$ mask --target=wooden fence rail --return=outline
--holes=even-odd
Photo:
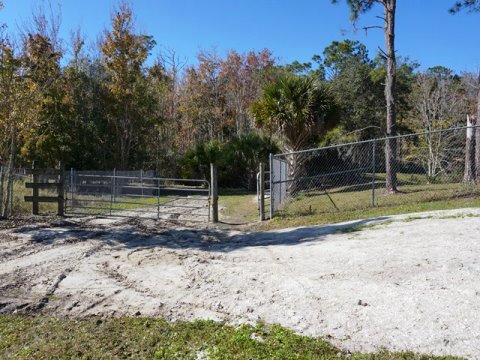
[[[33,167],[26,170],[27,174],[31,174],[33,178],[33,182],[27,182],[25,185],[27,189],[32,189],[32,196],[24,196],[24,201],[32,203],[32,214],[37,215],[39,214],[39,203],[58,203],[58,209],[57,214],[60,216],[64,216],[64,171],[61,169],[41,169]],[[57,196],[40,196],[39,192],[46,189],[49,190],[56,190]],[[55,182],[47,182],[52,179]]]

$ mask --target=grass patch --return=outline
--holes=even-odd
[[[419,182],[415,184],[418,179],[408,177],[404,174],[399,174],[400,183],[403,183],[398,194],[392,195],[383,195],[383,189],[376,190],[375,208],[371,206],[372,191],[368,187],[355,191],[343,188],[333,189],[329,192],[338,209],[334,208],[327,196],[316,193],[305,193],[300,197],[287,202],[276,218],[268,224],[262,224],[258,228],[269,229],[283,227],[332,223],[390,215],[405,214],[419,212],[474,207],[480,207],[480,187],[460,183],[450,184],[427,184]],[[310,209],[306,213],[305,209]]]
[[[466,218],[476,218],[480,217],[480,215],[476,214],[454,214],[456,215],[451,215],[441,216],[437,218],[440,219],[449,219]]]
[[[393,220],[388,220],[378,223],[370,224],[366,224],[356,225],[339,229],[336,230],[335,233],[349,233],[358,232],[370,229],[375,229],[383,225],[384,226],[389,224],[393,222]]]
[[[393,353],[382,351],[372,354],[363,354],[357,353],[350,355],[344,354],[338,349],[323,339],[301,336],[279,326],[268,326],[261,324],[236,327],[210,321],[178,322],[170,323],[160,319],[136,318],[125,318],[101,320],[93,318],[80,320],[56,319],[40,317],[31,318],[12,316],[0,316],[0,358],[30,359],[34,358],[51,359],[81,358],[86,359],[124,358],[155,359],[194,359],[198,358],[219,359],[347,359],[395,360],[458,359],[453,357],[438,357],[409,353]]]
[[[290,227],[314,225],[329,224],[360,219],[374,218],[384,216],[441,210],[445,210],[480,207],[480,198],[458,198],[454,199],[433,201],[418,203],[417,202],[400,204],[396,205],[380,206],[373,208],[365,208],[354,210],[350,210],[335,212],[323,212],[325,213],[316,212],[310,215],[301,216],[293,214],[284,214],[275,218],[271,221],[256,225],[255,228],[259,230],[264,230]],[[391,195],[394,197],[402,195]]]
[[[382,189],[377,189],[375,196],[375,207],[371,206],[372,193],[370,188],[366,187],[354,189],[343,187],[330,190],[329,193],[339,210],[334,207],[326,195],[320,192],[305,192],[285,204],[276,215],[272,221],[258,223],[257,205],[254,199],[256,194],[246,195],[234,195],[220,196],[220,203],[224,208],[222,212],[231,219],[240,219],[244,222],[251,222],[248,230],[266,230],[290,227],[326,224],[330,224],[347,221],[393,215],[430,211],[480,207],[480,187],[458,183],[452,184],[437,184],[413,183],[419,179],[399,173],[399,178],[403,180],[399,193],[394,195],[385,195]],[[409,183],[405,182],[408,177]]]
[[[258,212],[256,198],[256,193],[235,193],[229,192],[225,195],[221,194],[219,197],[220,216],[220,220],[228,222],[232,222],[241,224],[250,223],[258,220]]]
[[[339,229],[334,232],[337,233],[350,233],[357,232],[370,229],[378,229],[379,227],[386,226],[393,223],[400,222],[407,223],[412,222],[417,220],[437,218],[435,219],[449,219],[471,217],[479,217],[480,215],[472,214],[457,214],[459,215],[443,216],[439,217],[427,216],[413,216],[401,219],[394,219],[386,220],[379,222],[371,224],[363,224],[351,226]]]
[[[400,193],[393,195],[384,195],[382,189],[376,192],[375,208],[379,209],[386,208],[392,208],[404,206],[411,206],[421,208],[423,204],[442,201],[459,201],[463,200],[468,201],[476,198],[480,198],[480,188],[473,186],[466,186],[462,184],[432,184],[428,185],[411,185],[402,187]],[[370,189],[366,189],[362,191],[331,191],[330,195],[337,207],[338,212],[325,195],[317,193],[305,193],[301,196],[291,200],[285,204],[284,208],[280,210],[279,215],[284,217],[293,216],[305,212],[305,209],[313,209],[309,212],[316,214],[335,213],[339,215],[353,211],[359,210],[366,211],[373,209],[371,205],[371,200],[372,194]]]
[[[26,182],[31,182],[30,178],[23,180],[15,180],[13,184],[13,194],[12,211],[13,215],[27,215],[32,213],[32,202],[24,202],[24,196],[32,196],[32,189],[28,189],[24,186]],[[58,207],[56,203],[39,203],[39,212],[42,214],[46,214],[50,215],[57,214]],[[40,196],[57,196],[56,191],[41,189],[40,188],[39,193]]]

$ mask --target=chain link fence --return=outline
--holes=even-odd
[[[77,171],[73,169],[65,173],[65,192],[66,214],[75,215],[113,215],[117,217],[136,217],[169,220],[192,221],[210,221],[210,184],[207,180],[197,179],[180,179],[155,177],[155,171],[120,171],[116,170],[110,171]]]
[[[65,192],[64,196],[67,215],[109,215],[195,222],[196,221],[205,222],[210,221],[210,181],[199,179],[173,179],[157,177],[156,172],[152,170],[108,171],[85,170],[79,171],[72,169],[64,171]],[[32,195],[32,190],[26,188],[26,183],[32,182],[32,177],[26,169],[11,169],[6,166],[0,166],[0,218],[7,218],[12,216],[27,215],[32,214],[32,204],[24,201],[24,197]],[[54,215],[58,212],[57,204],[51,203],[41,203],[39,212],[44,215]],[[55,191],[42,189],[40,196],[58,196]],[[38,182],[43,183],[51,182],[51,176],[38,175]]]
[[[480,196],[480,187],[476,185],[480,182],[480,158],[475,151],[475,131],[480,136],[480,126],[454,128],[351,143],[270,156],[270,175],[270,216],[292,216],[344,211],[360,211],[369,207],[402,206],[409,204],[436,201],[451,201],[455,199],[470,198]],[[386,195],[386,151],[387,141],[396,149],[393,165],[394,181],[398,191],[396,195]]]
[[[0,217],[8,217],[16,214],[20,214],[25,212],[26,207],[24,203],[24,196],[28,194],[25,188],[25,182],[30,178],[25,169],[11,169],[7,166],[0,165]]]
[[[0,217],[6,217],[31,214],[32,210],[31,204],[25,202],[24,197],[31,195],[32,190],[26,188],[25,184],[32,181],[32,177],[25,168],[20,168],[10,169],[5,165],[0,165]],[[130,171],[116,171],[117,176],[129,177],[142,179],[145,178],[153,178],[156,173],[152,170],[132,170]],[[56,214],[57,208],[55,204],[41,204],[43,214]],[[112,174],[112,171],[82,171],[81,174],[85,175],[100,176],[104,175],[107,176]],[[65,177],[67,184],[70,181],[72,172],[77,174],[71,169],[65,172]],[[55,195],[55,191],[42,190],[42,195]],[[49,182],[50,177],[45,178],[39,175],[38,182]],[[123,182],[119,181],[120,185]]]

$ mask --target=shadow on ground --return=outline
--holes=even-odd
[[[133,248],[146,248],[161,247],[179,249],[196,249],[204,251],[227,252],[249,247],[288,245],[324,240],[327,235],[337,232],[343,229],[381,222],[389,219],[389,217],[380,217],[371,219],[355,221],[345,224],[306,227],[260,232],[247,233],[213,229],[175,228],[167,223],[144,222],[140,220],[130,220],[110,225],[90,225],[67,220],[53,222],[49,224],[24,226],[13,230],[13,233],[28,235],[31,242],[46,245],[65,243],[66,244],[92,240],[105,242],[106,245]]]

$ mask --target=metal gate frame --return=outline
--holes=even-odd
[[[91,172],[77,171],[72,169],[65,176],[66,203],[65,210],[67,214],[111,216],[136,218],[140,217],[145,218],[186,221],[210,221],[211,186],[209,180],[197,179],[187,179],[152,177],[145,177],[141,171],[140,176],[118,175],[117,171],[91,174]]]

